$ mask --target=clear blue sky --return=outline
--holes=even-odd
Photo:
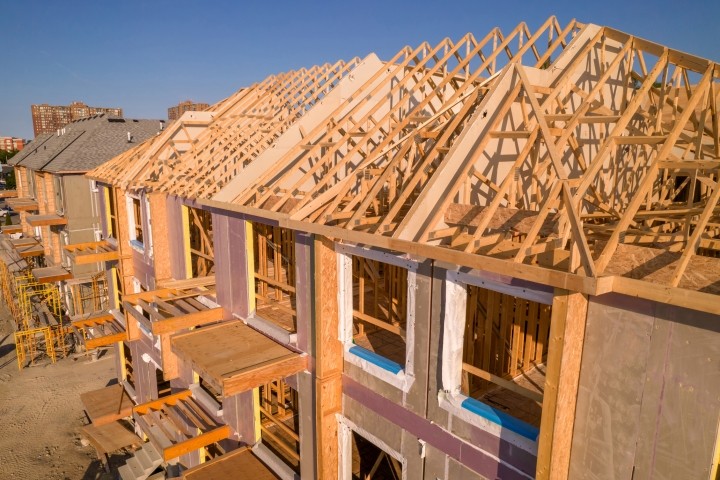
[[[469,31],[481,37],[496,25],[507,31],[523,20],[533,29],[551,15],[556,15],[563,24],[572,18],[615,28],[681,50],[720,62],[720,0],[600,1],[581,0],[557,2],[538,0],[375,1],[356,2],[339,0],[331,2],[297,1],[77,0],[0,0],[0,51],[3,59],[0,74],[0,134],[33,138],[30,103],[66,104],[76,99],[95,106],[121,106],[129,118],[166,118],[167,108],[185,99],[214,103],[242,87],[277,72],[374,53],[387,60],[404,45],[415,45],[424,40],[434,43],[445,37],[456,39]]]

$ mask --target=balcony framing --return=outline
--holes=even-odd
[[[103,241],[78,243],[69,245],[63,247],[70,259],[77,265],[87,264],[117,260],[119,259],[119,253],[115,246],[104,240]]]
[[[180,456],[190,453],[213,443],[229,438],[231,431],[230,426],[221,424],[208,415],[194,399],[190,390],[186,390],[133,407],[133,416],[137,424],[149,439],[152,444],[158,447],[165,461],[170,461]]]

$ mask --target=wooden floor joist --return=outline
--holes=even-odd
[[[67,245],[63,248],[76,265],[93,263],[116,260],[119,258],[119,252],[115,246],[104,240],[105,241],[90,242]]]
[[[163,455],[164,461],[169,461],[214,443],[228,438],[231,433],[230,427],[219,423],[215,420],[195,401],[190,390],[185,390],[133,407],[133,415],[136,423]]]

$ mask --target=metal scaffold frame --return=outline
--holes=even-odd
[[[65,358],[71,350],[70,329],[63,322],[63,309],[59,289],[54,284],[40,283],[36,281],[28,267],[13,273],[4,262],[0,261],[0,289],[15,323],[15,342],[18,365],[20,370],[27,364],[33,365],[44,355],[53,363],[60,357]]]

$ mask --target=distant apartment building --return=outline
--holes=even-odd
[[[22,150],[25,145],[25,141],[21,138],[11,137],[0,137],[0,150],[5,151],[18,151]]]
[[[65,106],[52,106],[47,104],[31,105],[31,110],[35,137],[44,133],[51,133],[71,122],[101,113],[120,117],[124,116],[122,108],[95,107],[91,107],[81,102],[77,101]]]
[[[176,106],[168,108],[168,119],[171,121],[175,120],[181,117],[184,112],[189,111],[202,111],[209,108],[209,104],[205,103],[196,103],[190,100],[185,101],[180,103]]]

